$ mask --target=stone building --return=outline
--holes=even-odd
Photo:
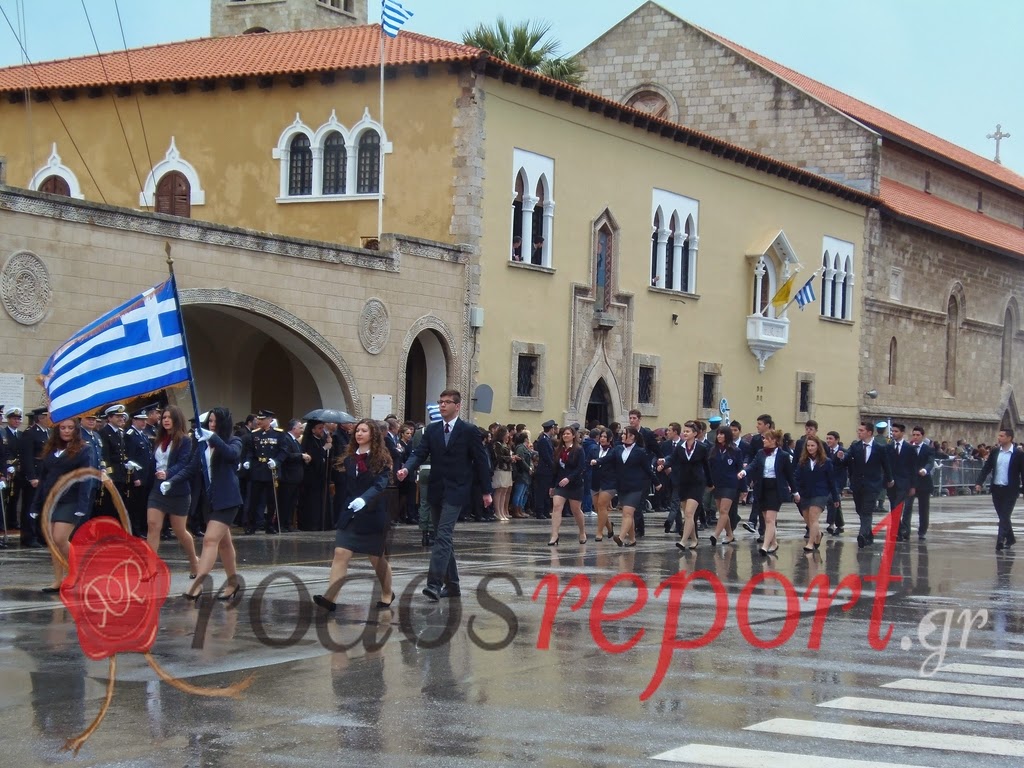
[[[860,414],[871,420],[889,417],[925,426],[933,436],[990,442],[1000,424],[1021,429],[1024,417],[1019,400],[1024,388],[1024,338],[1021,322],[1024,280],[1024,177],[684,20],[651,1],[646,3],[585,48],[579,55],[587,69],[586,87],[604,96],[826,176],[879,197],[882,203],[865,217],[865,249],[851,261],[826,251],[818,255],[817,310],[821,324],[858,320],[860,393],[877,392],[877,399],[862,398]],[[864,299],[844,308],[840,300],[851,280],[857,283]]]
[[[367,24],[368,0],[211,0],[211,35],[215,37],[268,32],[293,31],[341,26],[353,26]]]
[[[848,374],[858,362],[858,319],[844,316],[830,322],[772,306],[770,299],[790,276],[799,289],[826,251],[841,259],[857,259],[864,249],[865,216],[878,198],[851,186],[495,59],[479,49],[405,32],[385,43],[385,118],[379,114],[380,29],[377,25],[212,38],[102,56],[0,69],[0,156],[6,157],[8,182],[172,216],[180,225],[274,232],[279,238],[344,244],[342,251],[375,245],[380,232],[396,232],[397,274],[405,276],[405,243],[429,242],[441,261],[468,257],[467,279],[425,270],[416,283],[398,280],[382,309],[410,342],[389,355],[362,359],[385,370],[358,369],[355,378],[390,384],[395,411],[417,418],[424,405],[409,389],[409,369],[443,370],[469,396],[478,419],[514,422],[621,420],[636,406],[654,423],[713,415],[725,396],[747,427],[765,410],[789,430],[810,416],[852,431],[860,383]],[[211,278],[219,289],[258,283],[264,300],[306,275],[306,258],[219,262]],[[324,338],[338,349],[355,344],[358,314],[331,315],[339,283],[312,279],[294,315],[325,313],[332,323]],[[435,296],[446,309],[457,293],[463,316],[447,334],[415,325]],[[362,284],[380,273],[357,271],[342,292],[347,298],[382,296],[383,286]],[[841,315],[862,303],[860,284],[850,278],[836,294]],[[32,108],[32,131],[26,130],[26,87]]]

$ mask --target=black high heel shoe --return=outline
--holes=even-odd
[[[314,603],[328,612],[333,612],[337,609],[337,604],[322,595],[314,595],[313,598]]]
[[[220,601],[226,601],[231,600],[237,596],[239,592],[245,588],[241,584],[236,584],[235,589],[228,593],[224,592],[220,592],[216,595],[216,599]]]
[[[198,602],[202,595],[202,590],[196,594],[192,594],[188,592],[181,593],[181,597],[192,602]]]
[[[396,598],[396,594],[392,590],[390,601],[386,602],[382,600],[376,602],[376,607],[380,609],[389,608],[394,602]]]
[[[554,540],[550,540],[547,544],[549,547],[553,547],[557,546],[559,542],[559,538],[557,536]]]

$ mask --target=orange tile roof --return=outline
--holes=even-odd
[[[11,67],[0,70],[0,93],[25,89],[68,89],[85,87],[322,72],[372,67],[380,65],[380,25],[242,35],[229,37],[199,39],[89,56]],[[403,31],[397,38],[385,37],[385,63],[397,65],[443,62],[471,61],[487,54],[477,48]]]
[[[887,178],[882,178],[880,189],[883,207],[900,217],[910,219],[926,225],[931,229],[979,244],[1008,254],[1024,261],[1024,229],[991,218],[981,213],[963,207]]]
[[[693,25],[699,30],[815,98],[823,102],[895,140],[904,142],[976,174],[981,174],[998,183],[1011,187],[1016,191],[1024,193],[1024,177],[996,163],[848,95],[815,80],[710,31]]]

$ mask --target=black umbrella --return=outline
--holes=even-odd
[[[332,423],[344,424],[357,423],[359,420],[347,412],[342,410],[328,409],[322,408],[311,411],[302,418],[309,420]]]

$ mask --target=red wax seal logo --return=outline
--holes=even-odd
[[[170,590],[170,573],[166,565],[142,540],[131,536],[113,518],[101,517],[89,520],[76,530],[70,549],[68,577],[62,583],[60,597],[74,617],[81,647],[89,659],[98,660],[123,652],[148,653],[155,641],[159,622],[159,614]]]

